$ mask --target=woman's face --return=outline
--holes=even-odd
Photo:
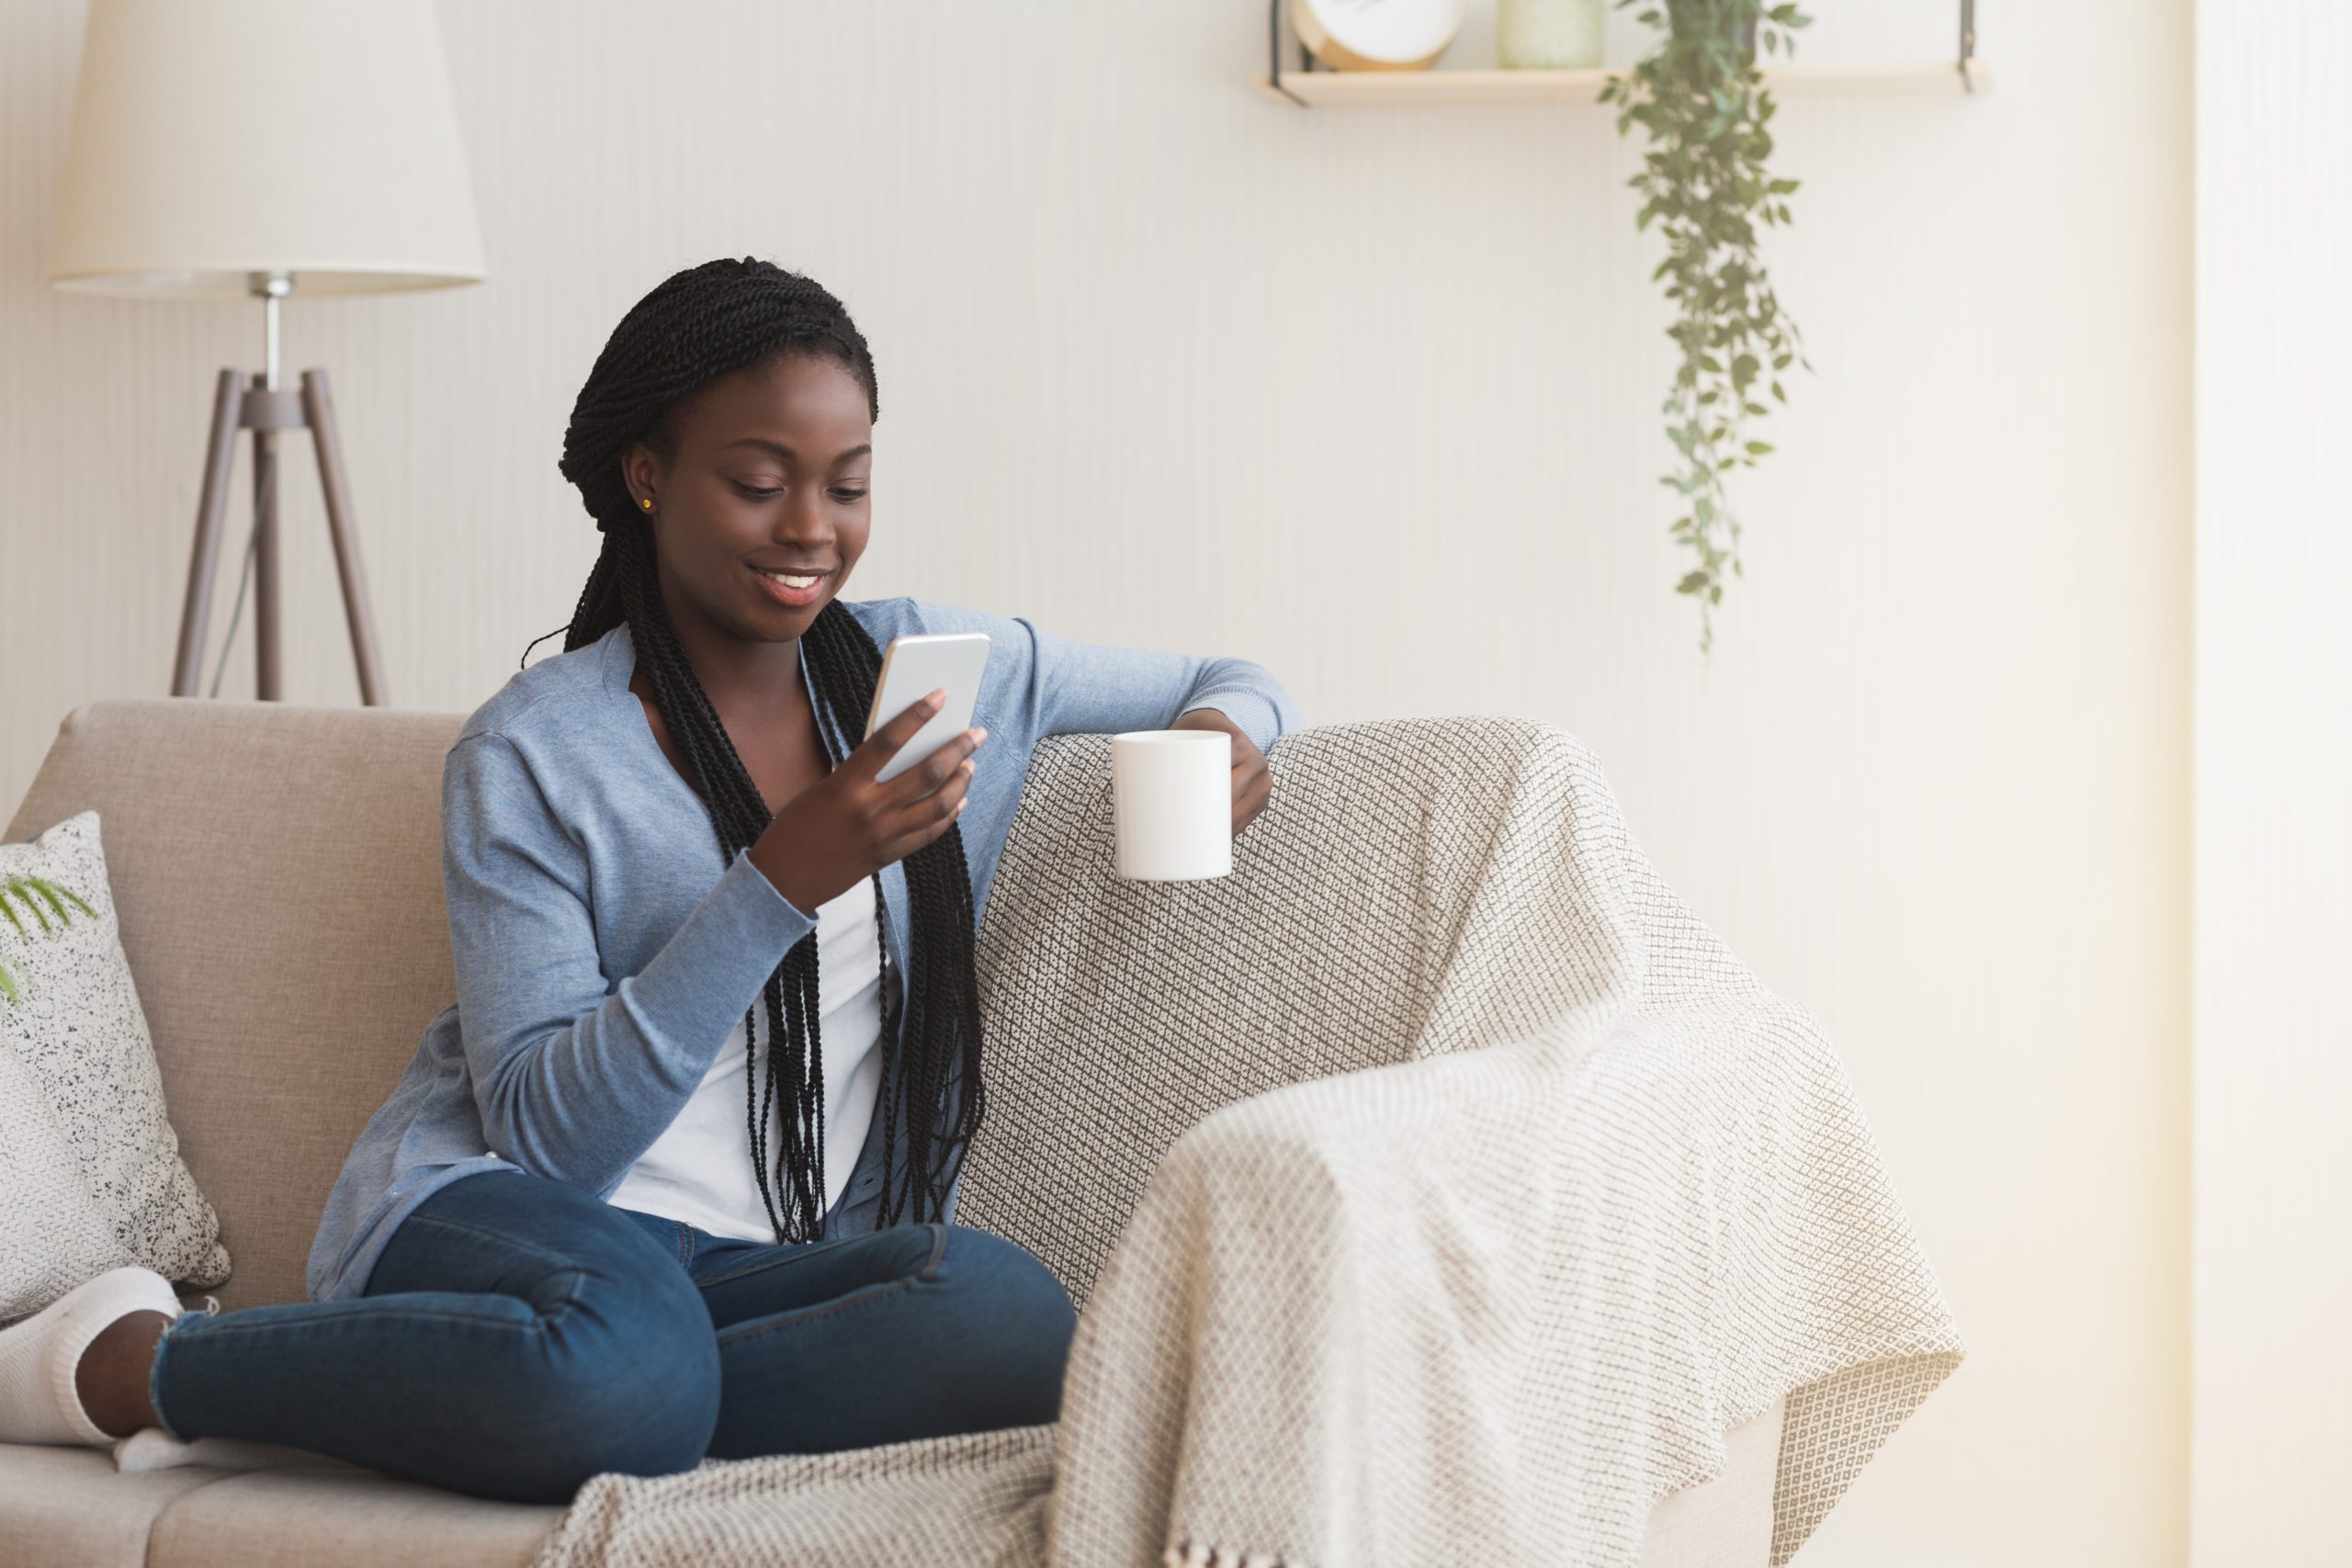
[[[664,601],[674,621],[700,620],[743,640],[782,642],[797,638],[840,591],[868,541],[872,427],[865,389],[844,363],[822,353],[795,352],[715,378],[677,408],[675,457],[667,465],[642,441],[632,446],[623,459],[630,497],[653,529]],[[814,585],[774,591],[761,570],[818,576]]]

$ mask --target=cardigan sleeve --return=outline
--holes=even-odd
[[[1239,657],[1194,655],[1079,641],[1044,630],[1026,617],[1007,617],[975,609],[924,603],[916,606],[922,629],[934,632],[985,631],[991,638],[989,665],[974,722],[1009,726],[1032,739],[1048,735],[1166,728],[1186,710],[1213,706],[1229,716],[1263,752],[1276,738],[1304,727],[1295,700],[1264,666]]]
[[[790,902],[741,850],[708,893],[640,972],[607,983],[597,942],[583,851],[551,810],[522,755],[505,736],[491,730],[461,738],[446,759],[443,791],[444,873],[463,1049],[487,1146],[525,1169],[604,1195],[673,1121],[785,954],[818,923]]]

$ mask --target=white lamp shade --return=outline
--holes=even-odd
[[[298,294],[360,293],[447,286],[481,280],[485,263],[433,0],[91,0],[48,276],[56,288],[95,293],[250,298],[252,272],[289,271]]]

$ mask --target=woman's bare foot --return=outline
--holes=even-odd
[[[143,1310],[128,1313],[97,1333],[85,1351],[75,1369],[75,1391],[90,1418],[109,1436],[121,1438],[161,1423],[148,1396],[155,1345],[172,1319],[162,1312]]]

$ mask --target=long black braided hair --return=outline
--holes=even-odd
[[[726,863],[762,835],[772,817],[681,646],[660,590],[651,522],[632,502],[622,469],[625,453],[642,439],[668,464],[676,457],[675,412],[688,396],[718,376],[796,352],[828,355],[844,363],[864,387],[872,418],[879,419],[876,373],[865,340],[838,299],[809,278],[752,257],[718,259],[674,274],[642,298],[615,328],[575,400],[560,465],[605,538],[565,636],[566,652],[592,644],[624,620],[667,728],[690,763]],[[883,1193],[877,1226],[944,1216],[955,1168],[982,1121],[981,1037],[973,955],[974,904],[959,824],[903,859],[911,904],[911,950],[901,1053],[888,1049],[892,976],[884,969],[885,1052],[876,1113],[884,1118],[884,1169],[888,1172],[900,1107],[910,1106],[906,1165]],[[814,929],[788,952],[763,988],[770,1034],[764,1074],[747,1066],[747,1116],[755,1173],[779,1242],[821,1239],[824,1221],[823,1100],[818,933]],[[822,710],[817,728],[831,767],[853,747],[840,718],[869,712],[881,658],[871,635],[836,598],[826,604],[799,639]],[[753,1079],[786,1101],[775,1185],[788,1191],[784,1216],[769,1189],[765,1135],[769,1096],[750,1104]],[[885,911],[879,874],[874,875],[878,929]],[[757,1039],[746,1014],[747,1052]]]

